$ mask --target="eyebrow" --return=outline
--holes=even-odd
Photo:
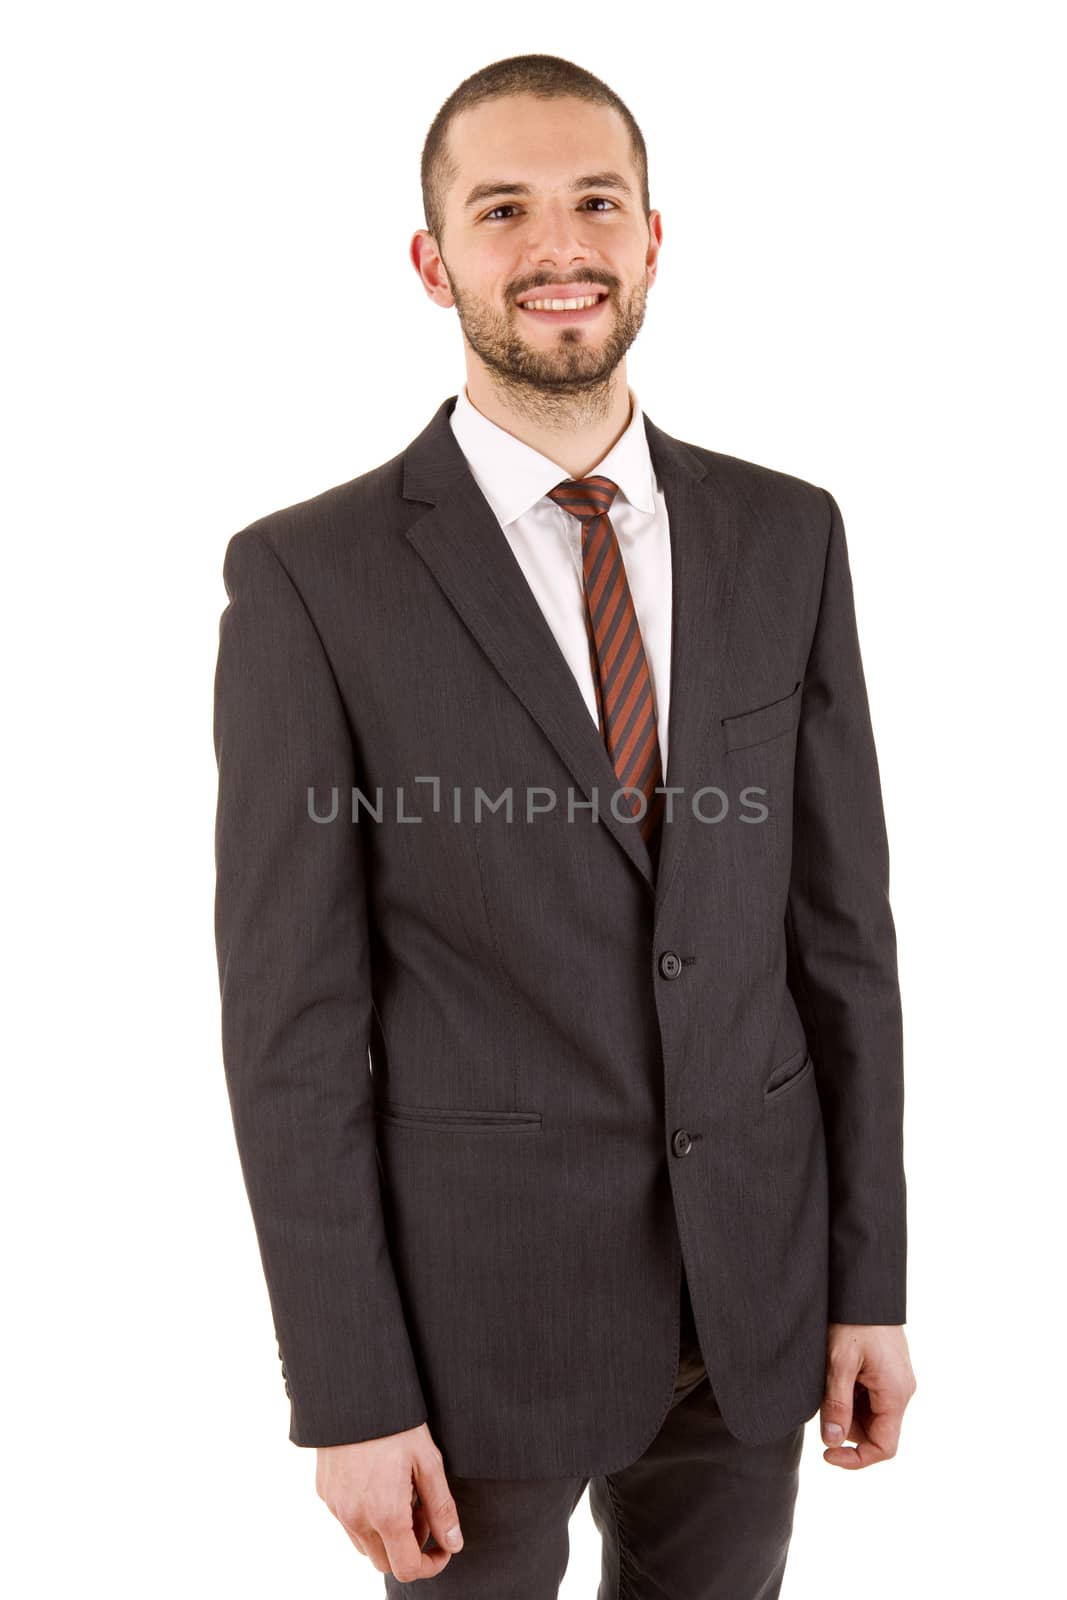
[[[530,185],[503,180],[493,180],[481,183],[472,188],[465,200],[463,210],[468,210],[488,199],[503,195],[528,196],[534,192]],[[571,192],[576,193],[588,189],[612,189],[632,197],[632,188],[622,175],[612,170],[578,178],[571,183]]]

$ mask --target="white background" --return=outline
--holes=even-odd
[[[1063,93],[1052,6],[915,3],[387,7],[213,3],[33,5],[6,23],[3,42],[5,567],[7,1056],[4,1099],[4,1562],[19,1600],[94,1588],[116,1597],[381,1595],[384,1584],[314,1494],[315,1452],[295,1448],[223,1083],[212,923],[215,770],[210,719],[225,541],[251,520],[361,473],[400,451],[465,379],[457,319],[427,301],[406,252],[421,217],[418,154],[437,107],[463,78],[496,58],[537,49],[565,55],[611,83],[643,126],[664,240],[646,323],[629,359],[629,380],[655,423],[686,440],[792,472],[831,489],[844,512],[889,827],[905,1016],[910,1249],[908,1338],[919,1386],[895,1461],[855,1474],[827,1466],[811,1421],[784,1595],[1043,1595],[1061,1578],[1062,963],[1063,517]],[[599,1543],[584,1500],[573,1518],[564,1600],[595,1596]]]

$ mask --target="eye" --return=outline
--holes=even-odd
[[[617,210],[616,203],[605,197],[599,197],[593,196],[584,201],[583,206],[592,203],[605,205]],[[487,214],[483,220],[492,220],[495,212],[519,209],[511,203],[502,203]]]

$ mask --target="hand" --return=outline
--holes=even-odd
[[[381,1574],[392,1573],[401,1583],[437,1575],[463,1545],[457,1510],[444,1472],[442,1455],[436,1446],[426,1424],[388,1437],[317,1449],[316,1490],[343,1527],[358,1550],[367,1557]],[[421,1549],[431,1531],[440,1548],[426,1553]],[[455,1544],[448,1538],[453,1529],[457,1537]]]
[[[820,1416],[822,1440],[828,1447],[822,1457],[830,1464],[855,1470],[892,1458],[896,1453],[903,1413],[917,1387],[902,1326],[830,1323],[828,1327],[826,1384]],[[846,1438],[855,1442],[855,1449],[843,1444]],[[841,1431],[836,1434],[831,1431],[835,1424]]]

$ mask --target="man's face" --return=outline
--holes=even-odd
[[[652,232],[644,213],[625,126],[617,111],[570,98],[547,101],[523,94],[488,102],[456,117],[448,131],[449,148],[460,173],[448,192],[441,259],[464,335],[476,355],[503,382],[558,395],[603,385],[632,345],[643,322],[647,290],[654,277],[660,230],[658,213],[652,212]],[[521,300],[587,298],[594,293],[603,296],[594,307],[574,312],[524,309]],[[505,192],[508,185],[526,185],[528,193]]]

